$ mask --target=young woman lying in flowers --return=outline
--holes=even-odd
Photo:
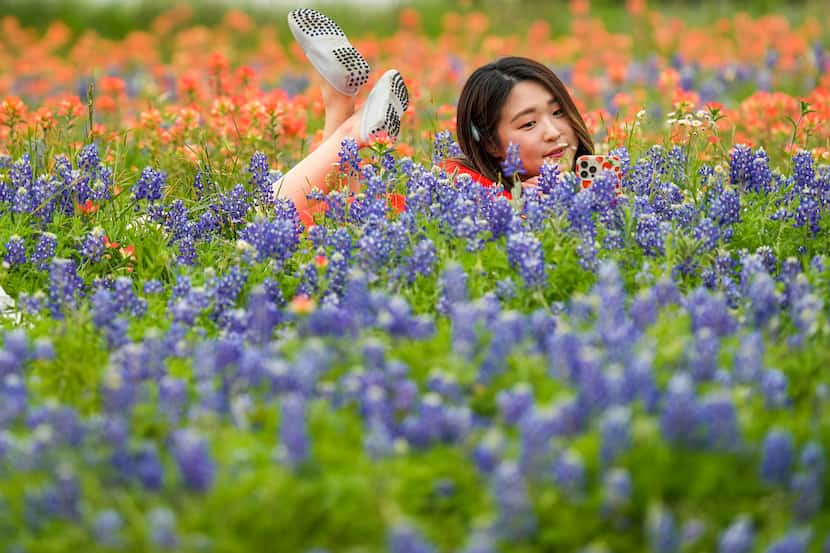
[[[457,136],[463,156],[446,161],[443,167],[448,173],[464,173],[480,184],[488,187],[504,177],[505,167],[511,175],[520,167],[525,186],[533,186],[545,162],[558,164],[560,171],[571,171],[577,156],[593,153],[593,144],[585,124],[566,88],[553,71],[537,61],[519,57],[508,57],[478,68],[467,80],[460,95],[457,108]],[[343,141],[350,137],[366,143],[373,133],[385,132],[394,139],[400,131],[400,120],[408,105],[408,92],[399,72],[391,68],[375,84],[361,110],[355,112],[355,97],[360,87],[368,81],[370,67],[358,51],[351,45],[340,27],[329,18],[313,9],[299,9],[288,15],[289,27],[308,58],[324,79],[322,92],[325,109],[325,118],[322,144],[287,173],[275,186],[276,195],[291,199],[301,211],[308,206],[307,194],[313,187],[322,188],[329,174],[339,166],[339,156]],[[512,157],[517,147],[518,159]]]

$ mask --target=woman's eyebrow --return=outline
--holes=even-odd
[[[536,107],[530,107],[523,110],[514,115],[514,117],[510,120],[510,124],[514,122],[522,116],[532,114],[536,112]],[[558,102],[555,98],[551,98],[547,103],[548,106],[551,106],[558,103]]]

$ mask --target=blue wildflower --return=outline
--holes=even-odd
[[[501,163],[501,168],[503,175],[509,179],[526,174],[526,172],[521,159],[519,149],[519,145],[511,142],[508,145],[505,158]]]
[[[27,262],[26,246],[24,241],[19,235],[12,235],[5,244],[6,252],[4,259],[6,263],[12,266],[21,265]]]
[[[788,431],[780,430],[771,430],[764,439],[762,450],[762,456],[760,470],[760,474],[763,481],[769,484],[785,487],[789,484],[794,453],[792,436]]]
[[[718,543],[718,553],[750,553],[753,549],[755,538],[755,534],[751,523],[746,517],[741,517],[731,524],[720,536]]]
[[[205,439],[189,429],[183,429],[175,432],[173,436],[172,447],[179,471],[185,485],[189,489],[200,492],[208,491],[213,481],[215,472],[215,463],[211,457],[209,449]]]
[[[136,201],[143,200],[148,200],[151,205],[157,200],[161,200],[163,191],[166,187],[167,183],[167,175],[165,172],[156,170],[151,167],[145,167],[143,170],[139,179],[132,188],[133,198]]]
[[[526,232],[519,232],[508,235],[507,243],[507,255],[511,266],[518,270],[527,287],[531,289],[540,289],[545,286],[546,280],[545,262],[541,242],[534,234]]]
[[[280,457],[290,466],[295,467],[304,463],[310,456],[310,447],[308,431],[306,399],[298,394],[291,394],[283,397],[280,403]]]
[[[117,547],[122,544],[121,530],[125,527],[123,519],[119,513],[112,509],[107,509],[97,513],[94,518],[92,524],[93,533],[97,542],[102,545],[108,547]]]

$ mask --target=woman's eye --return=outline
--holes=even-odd
[[[565,115],[564,110],[560,108],[554,111],[553,114],[556,117],[560,117]]]
[[[535,121],[529,121],[521,126],[520,128],[531,128],[535,125]]]

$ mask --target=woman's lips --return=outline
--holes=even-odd
[[[566,150],[566,147],[559,147],[553,150],[552,150],[544,155],[545,158],[552,158],[557,159],[561,157],[562,157]]]

